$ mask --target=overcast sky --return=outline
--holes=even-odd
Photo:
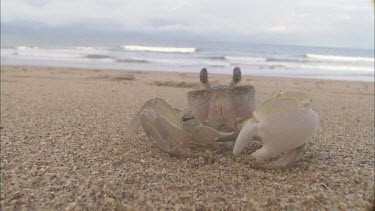
[[[374,48],[374,6],[370,0],[280,0],[276,1],[266,0],[232,0],[228,1],[208,0],[1,0],[1,23],[35,22],[45,24],[49,27],[58,28],[85,24],[98,28],[104,25],[107,31],[109,26],[118,30],[146,33],[172,33],[188,35],[199,35],[221,37],[222,40],[240,39],[249,41],[253,38],[257,38],[257,41],[271,43],[347,47]]]

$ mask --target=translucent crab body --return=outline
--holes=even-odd
[[[241,78],[241,71],[237,66],[233,71],[233,78],[228,86],[211,87],[208,78],[208,74],[206,69],[202,69],[200,75],[200,79],[205,89],[190,91],[187,95],[189,109],[181,110],[172,107],[163,100],[159,98],[152,99],[146,102],[131,123],[126,134],[131,139],[141,125],[147,137],[151,139],[157,148],[164,152],[172,155],[190,157],[196,155],[181,147],[181,143],[186,142],[190,142],[198,144],[209,144],[215,142],[234,141],[241,129],[242,123],[251,117],[256,105],[255,100],[255,90],[253,86],[237,86]]]
[[[162,151],[174,156],[193,157],[197,155],[182,147],[182,143],[187,142],[198,144],[209,144],[215,142],[235,141],[233,154],[238,155],[255,136],[262,141],[263,146],[251,155],[259,161],[267,161],[277,157],[277,160],[268,166],[275,167],[284,167],[297,159],[307,141],[312,135],[318,126],[319,120],[317,113],[310,108],[311,99],[301,92],[293,91],[275,92],[272,98],[259,105],[256,110],[255,95],[255,90],[253,86],[237,86],[241,78],[241,71],[237,66],[233,71],[233,78],[228,86],[211,87],[208,81],[208,74],[206,69],[201,69],[200,79],[205,89],[190,91],[187,95],[189,109],[181,110],[172,107],[163,100],[159,98],[152,99],[146,102],[131,123],[127,131],[127,138],[132,138],[141,125],[147,137],[152,140],[156,147]]]

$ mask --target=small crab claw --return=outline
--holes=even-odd
[[[208,73],[206,68],[203,68],[200,73],[200,80],[205,88],[208,90],[211,90],[212,88],[208,80]]]
[[[235,67],[233,70],[233,76],[232,80],[229,85],[228,88],[229,90],[233,90],[236,85],[240,82],[241,78],[241,69],[239,67]]]
[[[192,138],[190,141],[194,142],[198,144],[210,144],[216,141],[221,138],[227,137],[233,135],[234,132],[225,133],[223,132],[218,131],[210,127],[204,126],[199,126],[194,130]]]
[[[263,147],[254,152],[251,156],[258,160],[263,161],[267,161],[274,158],[279,158],[273,163],[273,167],[285,167],[290,163],[296,160],[309,139],[316,130],[319,123],[319,118],[317,113],[311,109],[310,105],[311,99],[302,92],[290,91],[283,92],[279,91],[273,95],[273,97],[260,105],[253,113],[253,118],[244,123],[244,125],[237,138],[233,151],[234,154],[239,154],[254,136],[259,136],[263,142]]]

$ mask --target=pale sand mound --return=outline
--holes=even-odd
[[[131,141],[124,140],[124,132],[131,119],[146,100],[157,96],[162,98],[175,107],[184,108],[187,104],[185,96],[190,87],[157,86],[154,82],[166,84],[171,82],[193,84],[198,82],[198,74],[159,73],[153,72],[125,72],[71,69],[67,68],[1,67],[1,210],[27,208],[36,209],[111,208],[159,209],[166,208],[178,209],[207,208],[223,209],[230,208],[270,209],[274,210],[285,209],[348,209],[359,210],[370,209],[374,199],[374,119],[374,83],[344,82],[318,80],[244,77],[243,84],[249,83],[251,78],[257,91],[258,104],[277,89],[293,89],[305,91],[313,97],[313,108],[321,115],[320,127],[309,143],[309,148],[299,162],[287,170],[267,170],[255,169],[249,155],[261,145],[255,143],[244,153],[236,157],[231,154],[231,145],[217,144],[203,147],[190,145],[192,151],[208,155],[208,159],[180,159],[163,154],[156,149],[145,136],[142,130]],[[212,81],[226,84],[231,80],[231,75],[210,75]],[[134,80],[111,80],[123,73],[134,75]]]

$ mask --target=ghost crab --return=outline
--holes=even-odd
[[[130,124],[126,133],[127,139],[132,138],[141,125],[148,138],[152,140],[157,148],[164,152],[174,156],[191,157],[199,156],[180,146],[183,142],[190,142],[203,145],[218,142],[236,141],[233,150],[233,154],[237,155],[245,148],[249,141],[255,138],[262,141],[263,147],[255,151],[251,156],[260,161],[266,161],[276,158],[278,159],[270,165],[260,164],[264,167],[284,167],[297,159],[307,141],[316,130],[319,120],[318,116],[310,107],[311,99],[301,92],[293,91],[275,92],[272,98],[262,103],[256,110],[255,95],[255,88],[250,85],[237,85],[241,79],[241,69],[236,66],[233,70],[233,77],[229,85],[212,87],[209,82],[207,70],[203,68],[200,73],[200,80],[205,89],[194,90],[187,93],[187,98],[190,109],[180,110],[172,107],[160,98],[151,99],[145,103]]]
[[[233,70],[233,78],[228,86],[220,86],[212,87],[208,80],[208,72],[204,67],[200,73],[200,80],[205,89],[194,90],[187,93],[187,97],[189,109],[181,110],[172,107],[163,100],[159,98],[152,99],[146,102],[131,123],[127,132],[127,137],[131,139],[141,125],[147,137],[149,137],[160,150],[171,155],[187,157],[191,157],[198,156],[181,147],[181,142],[191,142],[197,144],[208,144],[216,142],[234,141],[240,131],[242,122],[252,117],[252,113],[256,107],[255,98],[255,90],[253,86],[247,85],[237,85],[241,79],[241,69],[236,66]]]

